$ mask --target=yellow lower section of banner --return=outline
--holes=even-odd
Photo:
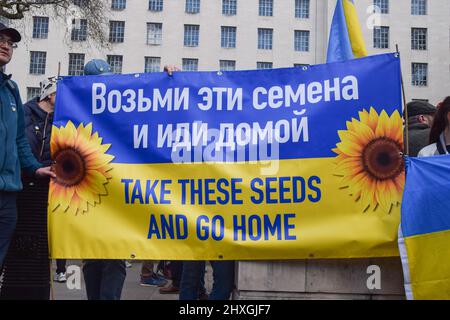
[[[407,250],[411,281],[411,285],[414,299],[426,299],[433,300],[450,299],[450,230],[438,232],[410,237],[405,238],[405,242]]]
[[[340,178],[333,175],[335,166],[333,158],[284,160],[270,164],[253,163],[207,164],[157,164],[147,165],[113,164],[110,172],[113,177],[106,185],[108,195],[100,197],[102,203],[89,207],[88,212],[75,214],[57,209],[49,214],[49,244],[52,258],[146,259],[183,260],[229,260],[350,258],[398,256],[397,239],[400,211],[397,205],[389,214],[380,210],[363,212],[362,205],[341,188]],[[186,203],[182,203],[182,184],[177,181],[185,179],[227,179],[218,185],[208,180],[208,199],[212,204],[206,204],[206,191],[203,192],[203,204],[191,203],[190,182],[185,184],[187,192]],[[230,187],[232,179],[235,179],[235,204],[226,203],[232,196],[226,194]],[[166,190],[163,199],[171,204],[154,204],[154,197],[159,202],[162,189]],[[167,180],[164,189],[159,182],[150,193],[154,179]],[[162,224],[161,219],[166,221],[164,230]],[[225,228],[221,235],[221,222]],[[272,170],[277,173],[266,176]],[[135,185],[139,179],[141,188]]]

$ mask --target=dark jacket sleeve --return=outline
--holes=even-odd
[[[14,94],[15,94],[17,105],[18,118],[17,129],[17,136],[16,141],[19,159],[20,160],[21,168],[26,171],[28,175],[33,175],[38,168],[43,166],[37,161],[32,152],[25,133],[25,126],[23,106],[20,97],[18,93],[19,91],[16,84],[14,83],[16,89]]]

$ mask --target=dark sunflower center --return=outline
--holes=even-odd
[[[56,163],[54,167],[55,172],[57,176],[57,183],[67,186],[73,186],[78,184],[82,181],[85,176],[86,172],[86,168],[84,159],[78,151],[74,149],[65,149],[56,154],[54,159]]]
[[[362,158],[364,168],[374,179],[383,180],[394,179],[403,171],[404,167],[403,160],[400,154],[402,151],[399,145],[391,139],[387,138],[379,138],[372,141],[364,148]]]

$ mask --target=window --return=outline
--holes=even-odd
[[[159,11],[163,11],[163,0],[149,0],[149,10],[152,11],[158,12]]]
[[[294,64],[293,66],[296,68],[302,68],[307,67],[310,65],[308,64]]]
[[[85,7],[89,5],[89,0],[73,0],[74,5],[76,5],[80,7]]]
[[[273,67],[273,63],[271,62],[257,62],[257,69],[261,70],[262,69],[272,69]]]
[[[126,21],[110,21],[110,27],[109,42],[114,43],[120,43],[124,42],[125,22]]]
[[[258,49],[269,50],[273,49],[272,48],[273,38],[273,29],[270,29],[258,28]]]
[[[182,70],[185,71],[198,71],[198,59],[183,58],[182,61]]]
[[[411,14],[414,15],[427,15],[427,0],[411,0]]]
[[[70,76],[74,76],[83,75],[84,71],[85,54],[75,53],[69,53],[69,60],[68,75]]]
[[[309,18],[310,4],[310,0],[296,0],[295,3],[295,17],[298,18],[308,19]]]
[[[259,16],[273,16],[273,0],[259,0]]]
[[[87,37],[87,19],[73,19],[72,22],[71,40],[74,41],[86,41]]]
[[[121,55],[109,55],[107,56],[107,60],[108,64],[111,66],[111,71],[116,74],[121,74],[122,72],[123,56]]]
[[[222,0],[222,14],[225,15],[229,16],[236,15],[237,13],[237,0]]]
[[[294,43],[295,51],[308,52],[309,50],[309,45],[310,31],[296,30],[295,33],[295,38]]]
[[[47,17],[39,17],[35,16],[34,18],[33,16],[33,38],[41,39],[45,39],[48,38],[49,22],[49,18]]]
[[[185,12],[188,13],[195,14],[200,12],[200,0],[186,0],[185,8]]]
[[[161,68],[161,58],[159,57],[145,57],[145,69],[144,71],[145,73],[160,72]]]
[[[112,0],[111,7],[111,9],[116,10],[124,10],[126,7],[126,0]]]
[[[412,63],[412,85],[415,86],[427,86],[428,82],[428,64],[426,63]]]
[[[378,7],[380,9],[380,13],[384,14],[388,14],[389,12],[389,0],[374,0],[374,6]]]
[[[236,61],[232,60],[220,60],[220,70],[223,71],[234,71],[236,68]]]
[[[184,25],[184,46],[191,47],[198,47],[199,43],[199,25]]]
[[[162,43],[162,23],[147,23],[147,44],[154,45],[161,45]]]
[[[235,48],[236,46],[236,27],[221,26],[221,47],[224,48]]]
[[[30,66],[29,73],[38,75],[45,74],[46,62],[46,52],[36,51],[31,51],[30,54]]]
[[[375,48],[384,49],[388,49],[389,47],[389,27],[385,26],[381,26],[377,27],[374,27],[373,32],[374,49]]]
[[[40,96],[40,87],[27,87],[27,101],[29,101],[39,96]]]
[[[425,28],[412,28],[411,31],[411,46],[412,50],[427,50],[427,29]]]

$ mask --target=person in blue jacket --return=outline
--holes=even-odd
[[[0,267],[2,266],[7,251],[15,228],[17,216],[16,209],[16,193],[22,189],[21,174],[21,169],[31,175],[38,177],[56,177],[52,171],[50,166],[44,167],[36,160],[32,153],[25,133],[24,116],[23,108],[17,84],[11,80],[11,75],[7,75],[2,71],[0,74]],[[4,68],[11,60],[13,54],[13,50],[21,39],[20,33],[15,29],[6,27],[4,24],[0,23],[0,67]]]

